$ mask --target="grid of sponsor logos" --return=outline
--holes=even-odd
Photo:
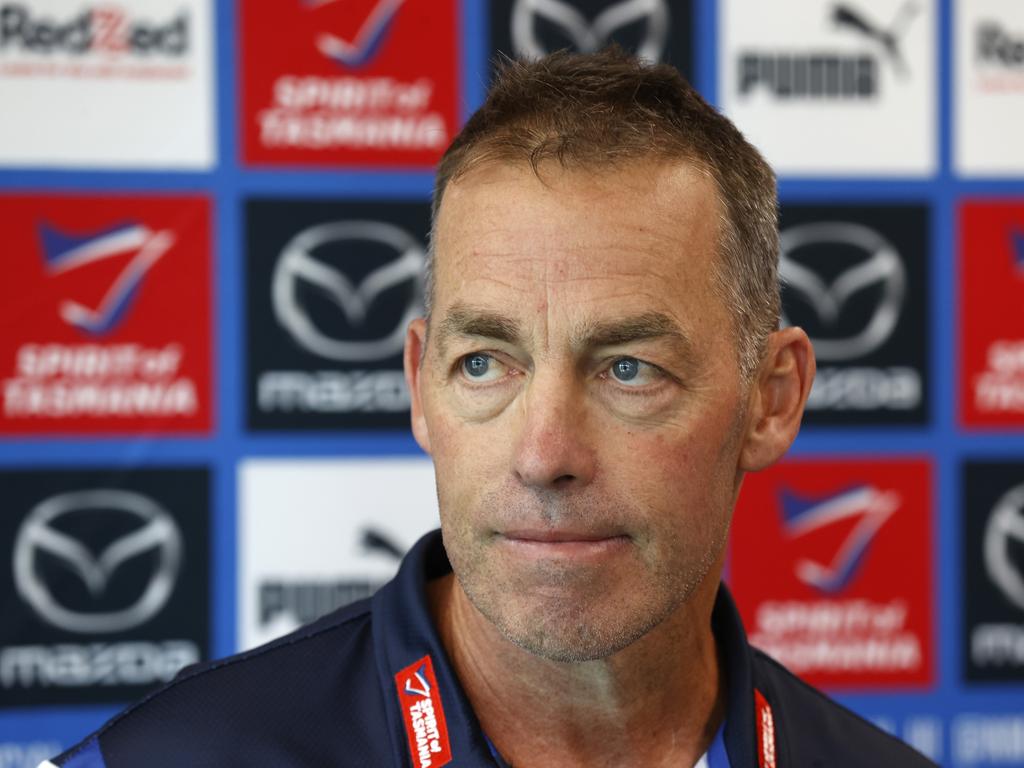
[[[727,575],[753,640],[811,681],[949,766],[1024,765],[1024,266],[1024,8],[1014,0],[285,0],[273,4],[247,0],[0,0],[0,218],[5,240],[0,317],[0,768],[34,766],[188,663],[258,644],[379,587],[417,536],[437,524],[432,469],[407,433],[408,399],[400,369],[404,326],[420,309],[432,165],[482,95],[495,51],[535,56],[559,47],[594,50],[610,40],[677,66],[760,147],[780,174],[785,320],[808,330],[820,364],[804,429],[786,462],[746,480],[735,519]]]

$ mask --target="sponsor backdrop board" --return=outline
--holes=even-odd
[[[418,538],[439,525],[432,464],[424,458],[378,460],[249,459],[240,465],[238,525],[240,550],[239,579],[239,646],[248,649],[288,632],[334,608],[371,595],[395,574],[402,556]],[[280,509],[291,506],[296,488],[303,488],[304,504],[284,516]]]
[[[956,0],[954,15],[955,62],[954,81],[955,85],[954,166],[956,172],[966,177],[1019,177],[1024,171],[1024,150],[1016,128],[1024,119],[1024,23],[1018,3],[1013,0]]]
[[[761,148],[780,174],[785,322],[804,326],[816,345],[819,371],[804,428],[785,463],[745,480],[727,571],[753,638],[848,705],[951,767],[1024,766],[1022,485],[1024,481],[1024,151],[1018,136],[1024,102],[1024,4],[1010,0],[404,0],[147,0],[95,3],[66,0],[0,0],[0,219],[5,237],[0,302],[0,545],[7,553],[0,575],[0,768],[23,768],[65,747],[184,664],[250,647],[375,589],[437,515],[430,465],[408,433],[408,397],[399,367],[403,325],[422,307],[432,165],[483,94],[496,55],[618,44],[678,67]]]
[[[402,368],[402,354],[407,324],[423,312],[423,273],[430,213],[427,202],[266,199],[251,199],[246,202],[246,273],[248,385],[248,425],[255,430],[331,430],[361,428],[409,428],[409,397]]]
[[[0,100],[5,118],[0,122],[0,165],[9,166],[64,168],[130,168],[203,170],[215,164],[214,121],[213,4],[210,0],[133,0],[129,2],[79,2],[75,0],[6,0],[0,4]]]
[[[0,522],[0,544],[11,567],[1,570],[4,621],[0,630],[0,687],[5,705],[14,706],[116,702],[136,698],[207,656],[209,645],[209,475],[204,469],[145,469],[127,471],[104,469],[3,470],[0,480],[5,493],[4,512]]]
[[[5,220],[7,278],[0,283],[0,433],[29,435],[59,433],[104,434],[151,432],[207,432],[211,424],[210,215],[208,199],[197,197],[78,195],[0,196],[0,212]]]
[[[830,0],[779,0],[767,4],[757,0],[722,0],[718,56],[718,91],[722,107],[780,173],[802,176],[930,176],[937,169],[936,94],[938,7],[936,0],[858,0],[849,3]]]
[[[693,14],[691,0],[645,0],[625,3],[620,0],[606,0],[595,2],[567,3],[562,0],[495,0],[490,5],[491,31],[491,59],[496,62],[501,57],[537,58],[561,49],[590,53],[613,43],[634,51],[650,62],[670,62],[689,78],[693,72]]]
[[[352,165],[431,168],[458,129],[458,31],[455,0],[350,0],[343,2],[240,3],[241,95],[242,144],[245,163],[283,165]]]
[[[963,557],[968,576],[962,586],[964,618],[963,653],[963,672],[965,680],[997,682],[1024,681],[1024,462],[990,461],[977,459],[965,464],[963,478],[962,527]]]
[[[960,333],[960,419],[967,428],[1024,428],[1024,318],[1020,311],[1024,297],[1024,201],[968,200],[959,207],[961,315]]]
[[[729,581],[751,641],[813,684],[828,688],[851,687],[923,688],[934,680],[932,630],[933,566],[929,547],[907,551],[907,542],[931,541],[931,469],[927,460],[887,457],[881,460],[791,460],[746,478],[734,520]],[[767,568],[758,553],[764,550],[773,552],[773,567]]]
[[[846,206],[797,205],[784,204],[780,224],[780,275],[783,282],[783,323],[802,327],[813,341],[818,369],[808,404],[805,424],[924,424],[928,414],[928,340],[927,327],[928,210],[926,205]]]

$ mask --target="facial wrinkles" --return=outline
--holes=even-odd
[[[600,452],[594,481],[584,487],[567,490],[528,488],[511,480],[501,459],[495,467],[493,477],[505,479],[493,484],[475,484],[469,488],[472,494],[457,501],[465,514],[460,518],[476,530],[470,537],[485,540],[495,532],[517,527],[585,528],[592,531],[625,532],[639,542],[676,540],[677,514],[685,515],[697,529],[711,524],[720,517],[711,510],[730,505],[736,488],[734,475],[738,446],[745,417],[744,407],[732,412],[726,423],[714,423],[698,416],[696,424],[656,422],[654,433],[620,434],[615,443]],[[658,508],[660,488],[680,467],[688,465],[699,478],[688,503],[699,508],[673,510]],[[649,472],[624,488],[607,484],[601,464],[619,465],[623,455],[650,455],[649,469],[660,466],[664,475]],[[697,446],[694,439],[679,442],[680,436],[704,431],[722,435],[709,453],[706,441]],[[581,424],[580,429],[603,433],[608,426],[601,417],[587,416],[595,422],[589,426]],[[709,491],[715,486],[729,489],[719,498]],[[724,535],[724,531],[713,533],[713,539],[719,543]],[[700,474],[700,465],[706,465],[711,475]],[[722,477],[715,477],[716,468],[724,473]],[[524,407],[527,397],[520,399],[520,408]]]
[[[640,427],[595,398],[580,405],[580,430],[548,412],[554,426],[598,451],[598,468],[588,482],[545,487],[517,482],[511,465],[513,416],[523,418],[528,396],[515,386],[517,408],[491,423],[459,424],[450,400],[433,408],[432,442],[438,473],[446,545],[459,581],[475,605],[511,640],[540,653],[597,657],[611,653],[665,619],[705,577],[719,555],[735,481],[734,410],[722,405],[737,395],[725,385],[723,357],[734,352],[720,341],[728,313],[708,296],[707,215],[699,200],[683,200],[677,222],[647,171],[613,179],[591,179],[569,173],[544,190],[504,168],[505,196],[479,188],[462,198],[446,195],[437,312],[457,299],[508,315],[520,323],[523,353],[532,366],[522,378],[565,398],[572,391],[563,375],[585,382],[571,343],[574,331],[590,317],[605,319],[651,310],[670,315],[695,342],[703,378],[678,394],[679,410],[652,414]],[[554,557],[527,562],[504,556],[498,533],[507,525],[605,528],[629,536],[632,544],[604,570]],[[614,198],[590,194],[598,186]],[[580,390],[598,397],[605,389]],[[471,188],[473,174],[458,183]]]
[[[597,213],[591,209],[605,194],[580,197],[575,187],[572,195],[565,195],[559,183],[549,188],[549,197],[540,205],[522,204],[522,210],[510,210],[509,198],[502,196],[475,210],[471,218],[444,217],[437,250],[448,258],[487,267],[488,262],[497,262],[490,271],[492,276],[509,275],[507,284],[513,288],[526,280],[542,278],[548,282],[589,278],[594,258],[607,259],[620,275],[631,277],[646,275],[669,281],[678,275],[664,270],[678,260],[674,255],[687,252],[694,237],[693,226],[679,228],[689,235],[684,239],[679,232],[666,233],[637,222],[627,206],[620,206],[609,220],[607,211]],[[631,254],[665,253],[671,257],[650,260],[629,270]],[[450,253],[446,241],[450,240],[473,243],[470,253]],[[520,265],[532,261],[542,262],[540,270],[520,270]],[[521,220],[529,220],[528,237],[524,240]],[[663,203],[666,216],[679,213]],[[567,221],[576,235],[566,239]],[[551,271],[552,262],[558,263],[557,274]],[[457,206],[458,194],[448,201]],[[699,227],[703,222],[691,222]],[[692,254],[697,259],[704,254]]]
[[[607,589],[607,579],[616,575],[569,566],[559,561],[541,562],[528,571],[504,571],[501,590],[480,589],[476,586],[493,582],[493,557],[482,538],[475,538],[473,547],[460,553],[456,571],[471,600],[506,638],[529,651],[561,661],[579,661],[606,657],[634,641],[660,623],[689,597],[706,576],[720,552],[721,534],[710,529],[716,524],[716,516],[696,516],[685,533],[666,516],[670,510],[650,509],[643,495],[614,493],[568,495],[533,493],[525,495],[508,487],[486,491],[479,499],[480,508],[494,514],[497,526],[530,524],[545,518],[557,526],[585,525],[610,531],[626,531],[634,541],[632,552],[646,578],[627,596]],[[531,609],[509,612],[502,609],[521,600]],[[565,602],[563,588],[573,588],[578,598],[571,603]],[[717,542],[713,548],[701,549],[697,542]]]

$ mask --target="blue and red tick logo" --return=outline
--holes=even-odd
[[[123,263],[122,267],[114,273],[98,302],[91,305],[74,298],[62,299],[57,312],[65,322],[90,335],[99,336],[108,333],[120,323],[136,296],[146,275],[174,244],[175,238],[170,231],[155,231],[139,223],[130,222],[116,225],[85,235],[73,235],[65,233],[46,223],[39,224],[38,230],[46,272],[52,277],[70,273],[77,275],[86,274],[98,264]]]
[[[386,36],[399,9],[406,0],[378,0],[350,40],[334,32],[324,32],[316,38],[316,47],[320,52],[340,65],[353,68],[362,66],[374,58]],[[318,20],[333,30],[351,21],[352,10],[348,3],[337,0],[307,0],[307,5],[318,14]]]
[[[745,478],[731,535],[729,583],[753,643],[797,669],[802,678],[818,686],[912,686],[928,684],[932,680],[933,631],[931,462],[917,457],[883,457],[867,460],[851,457],[792,459]]]
[[[1024,273],[1024,229],[1016,228],[1011,231],[1010,236],[1011,241],[1010,248],[1013,260],[1013,265],[1019,273]]]
[[[428,698],[430,697],[431,687],[426,677],[426,663],[423,663],[412,675],[406,679],[404,690],[406,694]]]
[[[872,542],[885,524],[900,507],[900,495],[892,491],[884,491],[870,485],[860,485],[811,500],[780,488],[780,500],[786,537],[795,542],[799,553],[793,563],[794,573],[801,582],[823,593],[833,594],[842,590],[851,582],[862,566]]]

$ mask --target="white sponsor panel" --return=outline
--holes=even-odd
[[[777,0],[768,4],[757,0],[723,0],[720,7],[719,98],[721,107],[780,174],[803,176],[842,175],[927,176],[936,171],[936,4],[934,0]]]
[[[0,164],[12,166],[206,169],[214,164],[214,115],[212,6],[208,0],[0,0],[0,101],[4,106],[4,118],[0,123]]]
[[[955,84],[954,127],[954,168],[960,175],[1009,176],[1024,173],[1024,144],[1020,140],[1020,126],[1024,120],[1024,5],[1017,0],[956,0],[954,13],[955,57],[954,72]]]
[[[248,649],[279,636],[346,603],[368,596],[396,574],[401,557],[422,535],[439,525],[433,467],[428,459],[253,459],[242,462],[239,472],[239,647]]]

